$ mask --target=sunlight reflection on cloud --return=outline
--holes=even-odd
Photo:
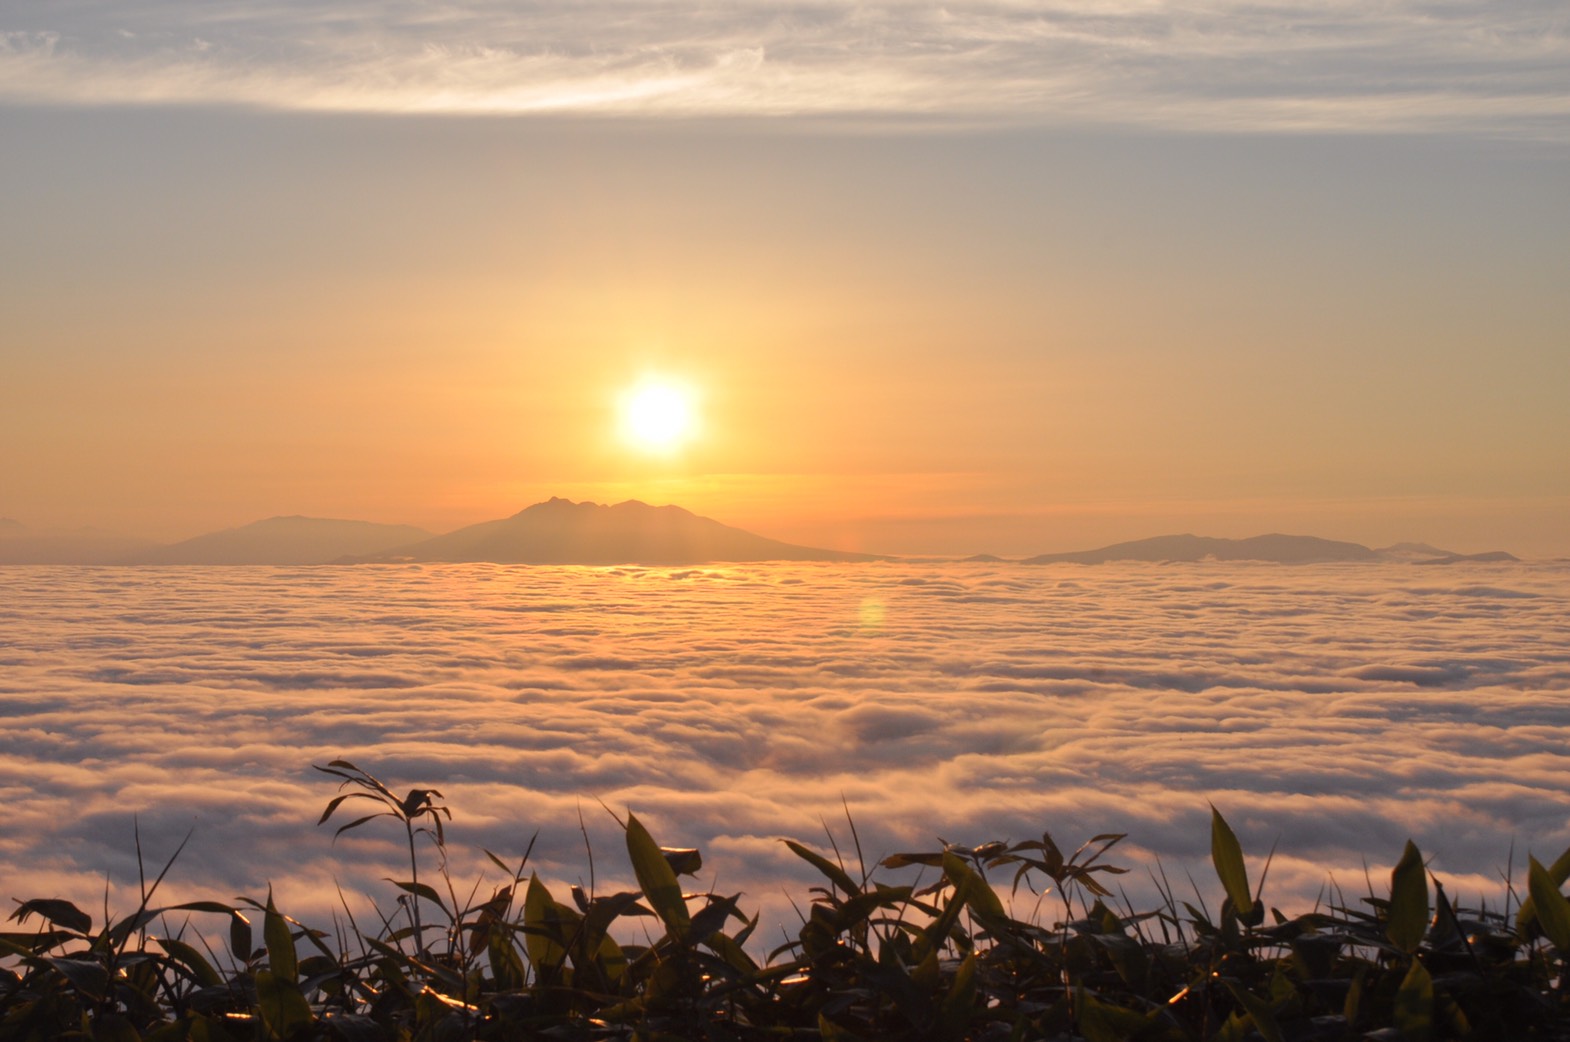
[[[1457,130],[1563,135],[1569,43],[1560,11],[1551,4],[1422,3],[1293,5],[1226,2],[1178,8],[1153,4],[1039,6],[991,2],[868,6],[843,3],[700,5],[655,2],[524,5],[465,0],[436,9],[424,4],[335,5],[330,15],[306,3],[228,4],[220,15],[182,4],[93,5],[19,4],[0,26],[0,98],[73,103],[233,103],[290,109],[408,112],[954,116],[984,119],[1172,126],[1203,129]]]
[[[191,896],[258,895],[271,881],[323,913],[335,898],[302,882],[340,878],[348,889],[374,891],[397,864],[397,848],[372,831],[338,840],[312,826],[333,787],[309,766],[345,756],[400,786],[435,785],[455,808],[453,868],[461,880],[479,875],[481,848],[515,856],[538,829],[541,870],[574,881],[583,870],[581,814],[604,873],[618,872],[620,849],[607,808],[634,808],[665,842],[705,848],[710,878],[782,916],[781,879],[808,877],[775,848],[782,834],[814,843],[850,809],[869,857],[932,842],[1129,832],[1135,850],[1197,866],[1208,853],[1208,800],[1223,808],[1253,853],[1282,841],[1272,894],[1311,903],[1330,869],[1343,883],[1361,878],[1363,856],[1394,858],[1408,835],[1467,886],[1495,877],[1513,843],[1553,857],[1570,841],[1563,777],[1570,726],[1570,571],[1555,565],[1457,566],[1441,583],[1406,566],[1132,566],[761,565],[685,571],[468,566],[242,569],[0,569],[0,711],[7,717],[0,784],[13,824],[0,843],[18,897],[74,891],[106,871],[122,886],[135,880],[132,816],[153,859],[196,830],[170,885]],[[865,604],[882,605],[878,627],[867,626]]]

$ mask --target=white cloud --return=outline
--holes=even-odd
[[[521,5],[484,0],[445,5],[163,4],[62,6],[34,1],[10,6],[0,23],[0,99],[90,104],[226,103],[290,109],[413,112],[731,115],[841,115],[996,122],[1133,125],[1206,130],[1456,131],[1563,138],[1570,107],[1570,30],[1560,5],[1548,3],[1274,3],[1128,4],[896,3],[868,6],[841,3],[694,5],[646,2]]]
[[[588,824],[601,882],[627,873],[613,822],[598,805],[633,808],[667,844],[702,846],[716,885],[779,918],[790,915],[780,885],[811,878],[776,842],[781,835],[816,843],[827,821],[844,844],[847,805],[870,858],[944,839],[970,843],[1051,833],[1067,844],[1108,829],[1132,834],[1124,860],[1157,855],[1207,881],[1209,800],[1224,810],[1255,855],[1281,840],[1269,896],[1282,907],[1310,904],[1331,871],[1345,886],[1362,881],[1362,858],[1394,860],[1410,835],[1467,894],[1497,878],[1512,844],[1552,858],[1570,842],[1570,798],[1562,783],[1570,717],[1570,571],[1563,565],[1461,566],[1438,581],[1409,567],[1237,565],[1081,567],[952,565],[754,566],[696,571],[675,583],[664,570],[441,566],[401,569],[3,569],[0,789],[10,815],[0,845],[11,895],[92,898],[105,871],[122,887],[135,881],[133,817],[151,861],[166,856],[188,829],[195,834],[169,884],[184,895],[222,898],[278,886],[298,914],[330,914],[335,876],[351,890],[380,892],[402,857],[392,836],[372,825],[335,843],[312,823],[333,790],[309,765],[347,756],[400,787],[436,786],[455,808],[453,868],[465,885],[482,869],[481,848],[515,856],[538,829],[541,870],[572,882],[586,873],[578,815]],[[872,595],[886,605],[881,631],[863,628],[858,605]]]

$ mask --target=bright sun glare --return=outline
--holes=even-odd
[[[623,396],[621,404],[621,424],[623,437],[633,446],[651,453],[669,453],[681,448],[696,435],[697,423],[693,390],[683,385],[665,380],[648,380],[632,388]]]

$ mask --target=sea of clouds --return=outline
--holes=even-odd
[[[189,831],[192,837],[166,882],[168,899],[277,896],[298,917],[330,916],[340,884],[353,902],[391,898],[385,878],[408,878],[396,823],[377,820],[336,840],[315,822],[335,786],[310,766],[347,757],[399,788],[435,786],[453,809],[450,871],[463,894],[487,871],[482,848],[514,860],[538,832],[532,865],[559,886],[591,880],[602,892],[632,883],[612,812],[635,811],[663,844],[700,846],[707,862],[697,885],[735,893],[773,929],[815,877],[779,837],[852,850],[847,809],[868,861],[899,850],[1053,834],[1066,849],[1100,831],[1130,833],[1113,853],[1135,905],[1147,901],[1155,857],[1187,892],[1190,870],[1209,901],[1219,892],[1207,863],[1211,801],[1233,822],[1257,872],[1276,843],[1266,898],[1289,912],[1307,910],[1331,877],[1354,902],[1413,837],[1453,896],[1498,899],[1507,862],[1555,858],[1570,841],[1570,565],[1550,563],[1458,566],[1237,564],[1076,566],[896,563],[647,569],[461,565],[287,568],[0,568],[0,790],[5,898],[63,896],[100,909],[107,877],[113,903],[128,911],[138,876],[135,830],[152,875]],[[491,866],[480,897],[502,879]]]

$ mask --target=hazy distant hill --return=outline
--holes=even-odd
[[[156,545],[154,541],[111,534],[94,529],[83,529],[71,531],[36,531],[13,519],[0,519],[0,564],[98,564],[113,563],[128,555]]]
[[[328,563],[350,555],[373,554],[429,536],[429,532],[413,526],[381,524],[361,521],[288,516],[271,518],[236,528],[207,534],[170,545],[156,547],[123,557],[122,563],[141,564],[258,565],[302,565]]]
[[[1447,553],[1442,556],[1416,560],[1412,563],[1423,565],[1445,565],[1466,562],[1510,562],[1520,560],[1516,556],[1504,551],[1491,551],[1481,553],[1469,554]]]
[[[1284,563],[1315,563],[1345,561],[1379,561],[1382,557],[1375,551],[1360,544],[1322,539],[1317,537],[1271,534],[1242,539],[1204,537],[1186,534],[1163,536],[1116,544],[1089,551],[1040,555],[1023,560],[1025,564],[1070,563],[1098,564],[1114,561],[1264,561]]]
[[[1040,555],[1023,560],[1024,564],[1070,563],[1097,564],[1115,561],[1190,562],[1207,560],[1226,561],[1257,561],[1293,564],[1340,562],[1402,562],[1418,564],[1450,564],[1464,561],[1495,562],[1519,560],[1514,555],[1501,551],[1464,555],[1422,543],[1401,542],[1378,550],[1355,543],[1306,536],[1271,534],[1242,539],[1203,537],[1186,534],[1157,537],[1115,544],[1093,550]]]
[[[798,561],[866,561],[880,559],[874,556],[797,546],[758,536],[671,505],[657,507],[633,500],[611,506],[553,498],[504,519],[481,523],[411,545],[357,558],[369,562],[481,562],[547,564],[615,564],[686,565],[707,563],[781,560]]]

